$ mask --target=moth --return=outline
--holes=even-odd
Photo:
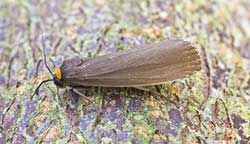
[[[80,86],[107,87],[133,87],[154,85],[158,85],[168,81],[185,78],[189,75],[191,75],[195,72],[201,70],[201,60],[197,49],[192,46],[190,42],[181,40],[167,40],[156,43],[145,44],[119,52],[85,59],[77,57],[63,61],[63,63],[55,71],[54,75],[46,63],[46,58],[44,54],[45,65],[53,78],[41,82],[33,94],[37,94],[39,89],[42,84],[51,81],[59,88],[69,87],[73,89]]]

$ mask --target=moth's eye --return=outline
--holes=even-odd
[[[62,76],[61,71],[59,66],[56,70],[56,71],[55,75],[57,79],[61,80],[62,78]]]

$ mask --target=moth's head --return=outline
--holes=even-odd
[[[55,85],[59,88],[64,88],[65,86],[65,85],[62,79],[62,76],[60,67],[56,69],[56,73],[54,74],[53,75],[50,69],[49,69],[47,65],[46,66],[48,69],[50,73],[53,77],[53,79],[49,79],[42,81],[31,96],[31,100],[32,98],[36,93],[38,95],[39,88],[45,83],[52,81],[53,81]]]
[[[62,79],[62,75],[60,67],[59,66],[56,70],[56,72],[53,76],[53,80],[54,84],[60,88],[64,88],[65,87],[64,83]]]

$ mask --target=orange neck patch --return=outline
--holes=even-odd
[[[56,69],[56,76],[60,81],[62,79],[62,75],[61,72],[60,67]]]

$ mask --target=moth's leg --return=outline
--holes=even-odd
[[[72,96],[74,97],[69,98],[71,99],[72,104],[76,105],[78,102],[78,96],[81,96],[82,97],[89,102],[93,104],[95,109],[97,109],[96,105],[95,104],[91,99],[80,92],[76,89],[75,88],[71,88],[70,90],[71,94],[76,94]],[[76,97],[77,95],[77,99]]]
[[[92,127],[93,129],[91,130],[95,130],[94,129],[100,121],[101,119],[102,113],[103,115],[103,111],[105,104],[105,98],[104,89],[102,87],[98,87],[98,96],[102,97],[101,98],[100,105],[99,103],[99,108],[97,112],[97,115],[93,123]]]
[[[162,89],[161,85],[155,85],[155,88],[158,93],[161,93],[161,87]]]
[[[75,93],[72,88],[69,90],[70,103],[69,105],[72,109],[75,108],[78,104],[78,98],[79,98],[78,94]]]
[[[144,91],[149,92],[158,96],[162,99],[170,102],[171,103],[175,104],[175,102],[173,101],[168,97],[158,92],[154,91],[151,90],[143,87],[133,87],[133,88]]]
[[[71,87],[71,91],[82,97],[88,101],[94,104],[94,103],[91,99],[80,92],[76,89],[72,88]]]
[[[143,91],[147,92],[151,92],[152,94],[161,95],[162,95],[160,92],[154,91],[147,88],[141,87],[133,87],[133,88]]]
[[[57,86],[57,91],[56,96],[59,102],[59,105],[62,106],[63,106],[62,100],[60,96],[59,95],[59,88]],[[53,98],[55,98],[54,96]]]
[[[133,88],[144,91],[153,93],[154,94],[162,95],[161,91],[161,87],[162,86],[158,85],[153,86],[156,88],[152,90],[153,89],[149,89],[144,87],[133,87]]]
[[[104,88],[100,88],[100,92],[102,100],[101,103],[101,109],[102,111],[105,105],[105,97],[104,90],[105,92]]]

